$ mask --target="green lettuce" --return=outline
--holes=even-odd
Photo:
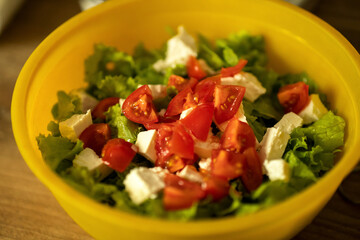
[[[82,113],[81,106],[81,101],[79,97],[75,95],[68,94],[63,91],[59,91],[58,93],[57,91],[57,97],[58,101],[57,102],[53,107],[51,111],[53,116],[55,120],[61,121],[65,120],[69,118],[73,115]]]

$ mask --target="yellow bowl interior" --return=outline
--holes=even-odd
[[[343,178],[348,174],[359,158],[359,152],[356,148],[360,145],[359,128],[360,64],[359,55],[349,43],[334,29],[316,17],[305,11],[281,1],[254,0],[198,1],[193,0],[171,1],[154,0],[150,1],[123,0],[107,2],[98,7],[81,13],[64,24],[47,37],[34,52],[25,65],[17,81],[13,96],[12,109],[13,130],[19,148],[25,160],[34,173],[53,193],[63,207],[76,222],[92,235],[99,239],[134,238],[163,239],[257,239],[266,235],[274,239],[291,237],[309,223],[330,198]],[[164,29],[168,26],[175,27],[181,24],[192,34],[201,33],[211,39],[225,37],[230,33],[244,29],[251,33],[265,35],[266,46],[270,61],[269,66],[279,73],[306,71],[319,85],[321,90],[327,94],[333,109],[347,121],[346,140],[342,157],[338,164],[316,184],[294,197],[269,209],[244,217],[181,223],[146,218],[116,211],[85,197],[67,185],[45,165],[38,150],[35,138],[40,133],[46,133],[47,123],[52,119],[50,111],[56,100],[56,91],[61,90],[67,91],[84,86],[84,59],[91,54],[95,43],[103,43],[131,53],[134,46],[141,41],[149,48],[158,48],[170,37]]]

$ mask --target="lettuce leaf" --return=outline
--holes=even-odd
[[[58,101],[57,102],[53,107],[51,111],[53,116],[55,120],[61,121],[65,120],[69,118],[73,115],[82,113],[81,106],[81,101],[79,97],[75,95],[68,94],[63,91],[58,91],[57,94]]]

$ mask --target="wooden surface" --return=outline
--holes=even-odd
[[[0,156],[0,239],[25,239],[29,240],[54,239],[93,239],[75,224],[59,205],[51,194],[29,170],[18,151],[12,135],[10,113],[11,94],[17,77],[25,61],[38,44],[54,29],[62,23],[80,11],[76,0],[28,0],[4,32],[0,36],[0,148],[2,152]],[[310,225],[297,235],[294,239],[298,240],[309,239],[360,239],[360,205],[353,204],[345,200],[337,192],[331,200]],[[343,33],[358,51],[360,50],[360,0],[322,0],[312,11]],[[360,182],[359,173],[352,175],[346,182],[346,187],[353,191],[353,195],[359,197]]]

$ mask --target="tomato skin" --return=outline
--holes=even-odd
[[[127,118],[132,121],[140,124],[157,122],[158,118],[152,100],[151,90],[147,85],[143,85],[128,96],[124,102],[122,106],[122,111]]]
[[[214,150],[212,151],[211,174],[220,178],[227,180],[229,180],[237,178],[243,174],[244,168],[243,170],[243,166],[245,159],[245,157],[240,153],[236,153],[231,151],[220,149],[222,150]]]
[[[174,86],[179,92],[183,90],[188,87],[192,89],[193,89],[198,82],[198,79],[191,77],[190,79],[186,79],[180,76],[176,75],[171,75],[169,78],[168,83],[168,87]]]
[[[175,116],[179,114],[184,110],[191,107],[195,107],[197,104],[194,99],[193,91],[188,87],[183,90],[176,95],[170,102],[164,115],[164,117],[168,117]]]
[[[136,154],[136,153],[133,148],[133,144],[132,144],[128,142],[123,139],[118,138],[114,138],[114,139],[109,140],[105,145],[102,151],[102,158],[103,162],[111,168],[119,172],[123,172],[128,166]]]
[[[215,106],[214,115],[214,119],[217,124],[220,124],[232,118],[238,111],[245,93],[245,87],[240,86],[228,85],[216,85],[214,93],[214,108]]]
[[[244,171],[242,175],[241,174],[241,179],[245,187],[248,191],[252,191],[257,189],[262,183],[263,177],[261,163],[260,159],[254,147],[250,147],[243,152],[244,157],[245,155],[244,167]]]
[[[220,75],[216,75],[216,76],[209,77],[199,82],[196,86],[194,92],[195,96],[198,98],[198,102],[201,103],[213,102],[214,98],[214,90],[216,85],[220,85],[221,81],[221,77]]]
[[[111,135],[110,125],[103,123],[99,123],[97,124],[92,124],[88,127],[80,134],[79,138],[84,144],[84,148],[90,148],[95,151],[98,156],[101,156],[101,152],[104,146],[109,139],[110,141]]]
[[[246,149],[250,147],[255,147],[256,143],[256,138],[252,129],[247,123],[242,122],[235,117],[229,121],[229,122],[222,136],[220,142],[221,144],[221,148],[237,152],[242,152]]]
[[[185,209],[190,207],[201,199],[205,197],[205,193],[201,188],[200,184],[193,182],[189,181],[178,176],[173,174],[167,174],[164,179],[165,185],[163,200],[164,208],[169,211],[176,210]]]
[[[241,72],[241,71],[247,63],[248,61],[244,59],[240,59],[236,66],[224,68],[221,69],[221,77],[231,77]]]
[[[206,141],[211,125],[214,111],[214,107],[212,103],[205,103],[199,105],[192,110],[186,117],[180,120],[181,123],[197,138],[203,141]]]
[[[93,118],[98,118],[104,120],[106,119],[106,116],[104,114],[108,109],[110,107],[118,103],[119,103],[120,98],[116,97],[110,97],[102,100],[96,105],[92,111],[92,114]]]
[[[218,201],[227,196],[229,193],[230,186],[228,181],[218,177],[214,176],[206,176],[202,185],[202,188],[207,196],[211,196],[213,201]]]
[[[205,72],[202,68],[200,64],[197,59],[193,56],[190,56],[186,66],[187,67],[187,71],[188,75],[190,78],[194,78],[198,80],[200,80],[206,77],[207,74]]]
[[[285,112],[291,112],[298,113],[302,111],[308,104],[310,100],[309,93],[309,86],[303,82],[297,82],[297,83],[286,85],[281,88],[280,89],[277,95],[277,97],[280,103],[284,108]]]

